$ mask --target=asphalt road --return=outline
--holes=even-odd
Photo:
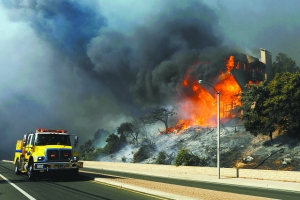
[[[41,200],[54,199],[58,200],[62,199],[66,200],[70,199],[90,200],[95,199],[114,200],[125,200],[158,199],[162,199],[162,198],[129,190],[124,189],[109,185],[102,184],[93,180],[92,178],[89,178],[81,174],[74,180],[68,180],[66,176],[62,179],[58,177],[46,176],[39,180],[33,181],[28,181],[27,175],[14,175],[14,165],[11,163],[0,161],[0,200],[25,199],[30,199],[32,200],[37,199]]]
[[[126,173],[106,170],[98,169],[84,168],[83,170],[105,174],[131,178],[140,179],[165,183],[192,187],[212,190],[232,193],[248,195],[255,196],[271,198],[275,199],[292,200],[300,200],[300,191],[297,192],[282,190],[267,189],[251,187],[231,185],[214,183],[197,181],[183,180],[168,178],[149,176],[137,174]],[[104,175],[98,175],[94,174],[92,178],[98,177],[100,178]],[[81,173],[89,177],[89,174],[82,171]]]

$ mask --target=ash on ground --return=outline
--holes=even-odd
[[[300,140],[298,139],[291,138],[285,135],[279,135],[275,133],[273,137],[273,143],[270,142],[270,138],[268,136],[262,135],[255,136],[246,131],[242,125],[233,125],[229,126],[221,125],[220,134],[220,166],[226,168],[268,169],[271,170],[283,170],[296,171],[300,170]],[[175,132],[168,134],[157,134],[153,141],[154,141],[156,148],[149,152],[149,157],[139,163],[150,164],[154,164],[159,152],[164,151],[167,155],[168,164],[173,165],[178,152],[182,148],[188,148],[193,154],[198,156],[205,161],[205,166],[212,167],[216,167],[217,159],[217,140],[218,132],[216,127],[207,127],[193,126],[179,133]],[[121,150],[116,153],[99,158],[100,161],[109,162],[133,162],[133,157],[140,147],[136,145],[126,145]]]

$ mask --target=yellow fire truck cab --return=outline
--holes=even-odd
[[[15,173],[18,175],[22,173],[27,173],[29,180],[33,180],[38,177],[42,173],[63,171],[69,173],[70,177],[74,177],[78,175],[78,170],[83,167],[83,162],[79,161],[78,153],[73,150],[70,139],[70,136],[75,136],[74,147],[78,146],[78,138],[76,135],[72,135],[68,134],[66,130],[61,130],[43,129],[39,128],[41,129],[36,129],[36,133],[29,133],[25,134],[23,140],[18,140],[16,143],[16,147],[14,159],[15,169]]]

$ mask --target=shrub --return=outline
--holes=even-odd
[[[95,160],[103,153],[103,149],[101,148],[95,148],[93,144],[94,143],[93,140],[88,140],[88,141],[84,143],[84,144],[80,146],[79,154],[79,158],[80,160],[84,160],[88,161],[91,160]]]
[[[119,137],[118,136],[114,134],[110,134],[106,140],[107,144],[105,145],[103,149],[103,153],[108,154],[110,154],[116,152],[121,148],[122,144],[120,141]]]
[[[133,158],[133,162],[135,163],[140,162],[148,158],[149,158],[151,150],[151,149],[152,148],[147,145],[142,145],[136,153],[134,154]]]
[[[167,156],[166,152],[162,151],[158,153],[158,157],[156,159],[155,164],[166,164],[166,160]]]
[[[94,152],[93,151],[93,155],[94,159],[93,160],[97,159],[102,153],[103,155],[103,148],[96,148]]]
[[[193,166],[206,165],[206,163],[207,163],[205,159],[202,159],[198,156],[191,153],[189,149],[185,148],[181,148],[183,149],[179,150],[178,154],[175,159],[174,164],[177,166],[183,165],[186,166]]]

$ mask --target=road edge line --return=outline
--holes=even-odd
[[[11,185],[24,195],[29,199],[32,200],[37,200],[19,187],[10,181],[5,177],[1,174],[0,173],[0,177],[1,177]]]

